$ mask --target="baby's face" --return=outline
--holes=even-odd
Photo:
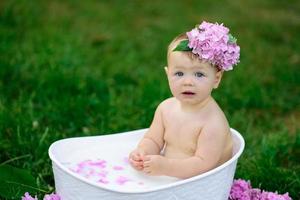
[[[218,71],[212,65],[205,61],[201,61],[200,59],[193,59],[183,52],[179,51],[169,52],[168,61],[168,67],[165,68],[168,78],[170,88],[173,95],[175,97],[180,101],[184,103],[197,104],[202,102],[210,96],[213,89],[217,88],[222,76],[222,71]]]

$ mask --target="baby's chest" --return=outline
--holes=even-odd
[[[188,147],[192,147],[196,146],[199,135],[201,130],[201,126],[199,124],[195,123],[187,123],[183,124],[177,123],[171,123],[173,124],[168,124],[165,128],[165,130],[164,139],[167,144],[176,146],[184,148]]]
[[[172,110],[163,114],[164,118],[163,119],[165,130],[164,135],[164,139],[166,143],[166,145],[173,148],[180,149],[185,151],[186,149],[193,150],[196,148],[199,135],[204,124],[204,121],[201,116],[192,116],[183,114],[179,112],[173,111]]]

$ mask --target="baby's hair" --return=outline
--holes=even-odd
[[[170,43],[168,47],[168,51],[167,55],[169,58],[169,54],[177,47],[174,44],[178,41],[185,40],[189,38],[187,37],[186,33],[182,33],[180,34],[173,39],[171,43]],[[185,51],[184,53],[190,57],[188,58],[195,59],[199,59],[199,57],[190,51]]]
[[[188,39],[187,35],[185,34],[187,33],[182,33],[180,34],[174,38],[170,44],[169,44],[167,52],[167,58],[168,60],[170,53],[177,47],[174,44],[179,41]],[[187,55],[187,56],[193,60],[195,59],[199,59],[199,56],[193,53],[191,52],[193,51],[180,51],[182,52]],[[210,64],[213,66],[218,70],[216,71],[220,71],[221,69],[215,65]]]

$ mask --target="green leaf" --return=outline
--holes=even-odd
[[[191,51],[192,49],[188,47],[188,42],[190,41],[186,40],[182,40],[173,51]]]
[[[22,195],[26,192],[28,192],[34,194],[38,189],[34,178],[28,171],[10,166],[11,165],[0,165],[0,196],[1,196],[8,199],[20,199]]]
[[[232,35],[231,34],[227,35],[229,36],[229,43],[236,43],[237,39]]]

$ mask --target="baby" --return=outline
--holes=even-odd
[[[236,39],[229,33],[229,29],[216,23],[204,22],[192,30],[175,38],[169,45],[167,58],[168,64],[165,68],[171,92],[174,97],[169,98],[160,103],[155,111],[154,118],[150,127],[138,145],[136,149],[131,152],[129,156],[129,161],[133,168],[144,172],[150,175],[163,175],[181,178],[188,178],[208,171],[220,165],[232,157],[232,139],[229,125],[225,116],[221,109],[211,95],[212,90],[217,88],[221,80],[224,71],[231,70],[235,64],[239,63],[240,48],[236,43]]]

